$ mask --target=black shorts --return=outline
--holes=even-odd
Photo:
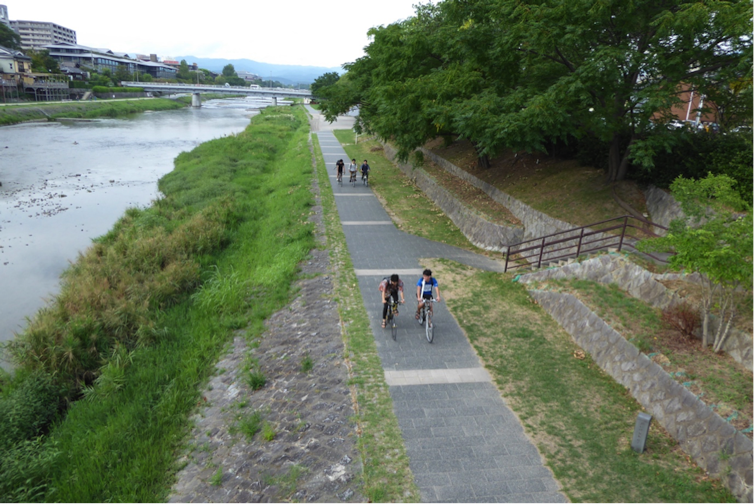
[[[431,292],[429,293],[423,293],[423,299],[433,299]]]

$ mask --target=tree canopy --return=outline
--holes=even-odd
[[[2,23],[0,23],[0,46],[10,49],[20,49],[20,41],[21,43],[20,35],[14,31],[14,30]]]
[[[446,0],[441,3],[417,6],[413,18],[369,30],[373,41],[365,48],[366,56],[346,65],[347,73],[334,84],[317,89],[325,99],[323,110],[330,119],[357,104],[360,108],[359,127],[393,140],[402,158],[435,135],[454,134],[473,142],[483,166],[487,157],[507,148],[526,151],[545,150],[552,142],[591,137],[610,143],[608,180],[624,179],[630,162],[651,168],[655,152],[671,147],[674,139],[661,124],[669,119],[671,106],[679,102],[679,93],[691,87],[709,95],[731,88],[736,83],[746,89],[746,76],[751,76],[751,1],[636,0],[632,2],[579,0]]]
[[[28,54],[32,61],[32,71],[42,73],[59,73],[59,66],[57,61],[49,55],[49,50],[42,50],[40,51],[29,51]]]

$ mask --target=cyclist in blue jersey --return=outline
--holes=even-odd
[[[432,273],[430,269],[425,269],[422,276],[417,283],[417,297],[418,305],[415,317],[421,324],[420,317],[420,312],[424,305],[424,299],[432,299],[432,288],[434,287],[436,294],[436,300],[440,302],[440,292],[438,283],[436,279],[432,277]]]

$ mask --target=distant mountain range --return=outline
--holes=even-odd
[[[259,75],[264,80],[278,81],[285,85],[310,84],[323,73],[332,72],[343,73],[343,69],[339,67],[329,68],[325,67],[284,65],[264,63],[246,59],[234,59],[200,58],[193,56],[177,56],[172,59],[180,61],[185,59],[188,64],[196,63],[199,67],[221,74],[223,67],[231,63],[236,71],[245,71]]]

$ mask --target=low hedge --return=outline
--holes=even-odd
[[[120,87],[93,86],[92,91],[95,93],[129,93],[144,92],[144,88]]]

